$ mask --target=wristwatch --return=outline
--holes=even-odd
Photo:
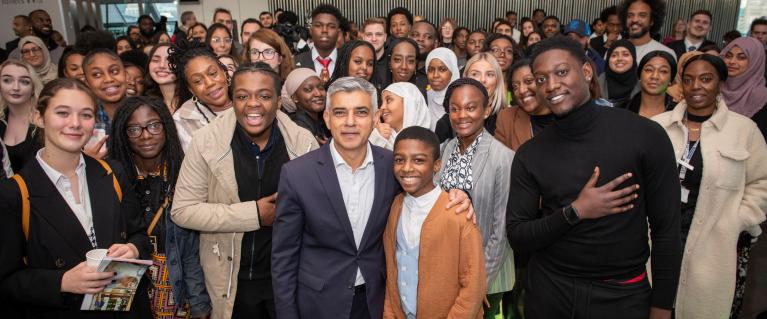
[[[571,205],[567,205],[569,206],[564,207],[562,211],[565,219],[571,226],[576,224],[580,222],[580,217],[578,211]]]

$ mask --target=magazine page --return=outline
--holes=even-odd
[[[106,286],[106,288],[97,294],[86,294],[80,310],[108,311],[129,311],[140,281],[147,269],[153,263],[148,260],[121,259],[105,257],[99,264],[97,270],[101,272],[113,272],[117,273],[112,283]]]

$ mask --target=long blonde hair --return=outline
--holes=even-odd
[[[464,70],[463,77],[467,77],[472,65],[480,60],[486,61],[491,65],[496,75],[496,86],[494,92],[487,92],[491,95],[490,104],[492,108],[492,114],[499,112],[502,108],[506,106],[506,100],[507,90],[503,72],[495,57],[490,52],[482,52],[476,54],[469,59],[466,64]]]
[[[26,69],[32,81],[33,89],[34,93],[29,103],[29,111],[30,117],[34,113],[34,109],[38,98],[43,88],[42,82],[39,76],[33,67],[27,63],[20,60],[14,59],[8,59],[0,65],[0,74],[8,65],[14,65]],[[2,114],[6,111],[7,105],[0,94],[0,114]],[[0,120],[4,121],[4,118],[0,119]]]

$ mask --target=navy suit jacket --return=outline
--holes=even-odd
[[[328,144],[285,164],[282,170],[279,184],[276,217],[274,222],[272,246],[272,277],[277,317],[282,319],[303,318],[332,319],[349,318],[353,300],[355,281],[358,266],[365,280],[367,301],[371,319],[382,318],[386,274],[382,237],[393,198],[400,192],[400,187],[393,174],[393,157],[392,152],[372,145],[375,176],[373,206],[358,250],[355,243],[353,233],[344,203],[330,149]]]
[[[297,68],[306,68],[313,69],[317,72],[319,73],[322,69],[318,70],[316,69],[312,58],[311,51],[310,49],[309,51],[305,51],[294,55],[294,66]]]

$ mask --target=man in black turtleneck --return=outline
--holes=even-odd
[[[588,84],[595,73],[577,42],[559,35],[541,42],[533,52],[532,65],[539,100],[546,104],[556,116],[555,122],[517,150],[511,172],[511,190],[507,213],[508,235],[514,250],[531,251],[532,256],[528,266],[529,286],[525,310],[527,318],[670,318],[675,298],[681,262],[681,247],[679,233],[679,209],[680,187],[673,148],[663,129],[655,123],[624,110],[598,106],[590,96]],[[644,265],[652,255],[652,289]],[[652,250],[648,244],[648,224],[652,241]]]

